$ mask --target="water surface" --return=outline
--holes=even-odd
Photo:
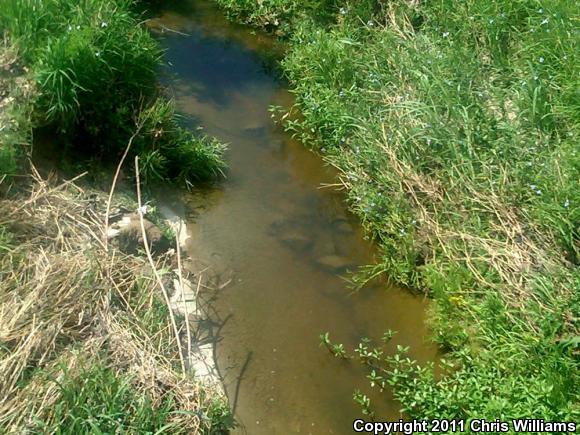
[[[187,253],[196,260],[188,266],[193,269],[210,268],[206,272],[224,287],[218,290],[206,290],[204,296],[210,318],[208,326],[215,341],[217,363],[239,425],[235,433],[262,434],[352,434],[352,420],[361,416],[351,397],[354,389],[360,389],[373,397],[379,419],[399,419],[398,404],[386,393],[373,392],[364,378],[366,373],[358,363],[334,359],[319,344],[319,333],[329,331],[333,339],[352,349],[362,335],[378,339],[388,328],[399,332],[393,344],[400,343],[412,347],[412,356],[422,361],[434,359],[435,348],[425,344],[425,299],[381,282],[354,294],[349,291],[343,278],[345,270],[372,263],[376,248],[364,239],[359,223],[347,211],[342,193],[320,185],[334,182],[336,174],[316,156],[274,124],[267,109],[271,105],[291,106],[292,97],[271,69],[267,57],[280,52],[272,38],[227,22],[219,11],[204,1],[184,6],[182,12],[166,12],[152,24],[162,30],[169,76],[168,84],[190,125],[203,127],[206,133],[229,143],[227,180],[219,186],[166,197],[167,204],[187,216],[190,234]]]

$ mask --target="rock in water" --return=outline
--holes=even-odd
[[[324,233],[317,234],[315,245],[313,249],[313,256],[316,258],[320,258],[329,256],[333,256],[337,254],[335,243],[333,239],[330,234]]]
[[[280,239],[283,244],[288,247],[292,250],[299,253],[303,253],[309,250],[313,246],[313,241],[305,235],[298,232],[294,233],[284,234]]]
[[[327,255],[317,259],[317,264],[325,270],[334,273],[342,273],[353,266],[352,262],[348,258],[336,255]]]
[[[354,229],[352,225],[345,219],[339,219],[334,222],[333,226],[334,226],[335,230],[342,234],[348,235],[353,233]]]
[[[306,231],[298,225],[292,222],[283,221],[279,221],[272,224],[269,232],[282,243],[293,251],[299,253],[304,253],[313,247],[313,241]]]

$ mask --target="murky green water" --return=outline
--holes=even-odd
[[[341,276],[344,271],[373,261],[374,246],[364,240],[358,223],[347,211],[341,194],[331,189],[320,189],[321,183],[332,183],[335,175],[320,159],[275,126],[267,111],[272,104],[288,107],[293,98],[266,65],[263,56],[277,49],[272,39],[227,22],[219,12],[207,2],[195,2],[179,12],[168,12],[151,24],[158,29],[165,29],[161,39],[167,50],[169,85],[175,95],[179,109],[193,125],[202,126],[206,132],[230,144],[227,158],[230,168],[227,181],[219,186],[167,198],[167,204],[186,216],[190,227],[189,254],[195,260],[194,269],[210,267],[206,273],[224,286],[219,290],[207,290],[204,294],[210,319],[207,326],[215,343],[218,366],[239,424],[236,433],[261,434],[352,434],[352,420],[360,416],[359,409],[352,400],[353,389],[360,389],[372,395],[380,419],[399,418],[398,405],[386,394],[373,393],[364,378],[365,373],[358,363],[335,360],[319,344],[319,333],[329,331],[333,339],[352,348],[361,336],[379,338],[387,328],[400,331],[393,345],[400,343],[412,347],[412,356],[422,361],[433,359],[436,352],[434,347],[425,343],[426,332],[424,324],[425,300],[400,289],[377,284],[356,294],[350,294]]]

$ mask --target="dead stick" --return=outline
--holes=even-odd
[[[198,300],[201,283],[201,278],[202,278],[201,274],[200,274],[197,285],[196,292],[194,298],[194,299],[196,302],[196,312],[199,316],[199,307]]]
[[[185,366],[182,347],[176,322],[167,291],[160,277],[151,254],[147,238],[144,222],[142,210],[141,192],[140,185],[139,167],[138,165],[139,157],[135,155],[135,167],[136,181],[137,197],[139,210],[138,214],[140,218],[140,223],[144,247],[146,252],[147,257],[152,268],[156,279],[162,291],[168,309],[171,322],[177,342],[177,343],[182,371],[185,375]]]
[[[112,183],[107,202],[105,217],[104,240],[105,250],[108,250],[108,236],[109,218],[112,199],[118,178],[123,164],[129,152],[133,142],[135,138],[139,133],[141,129],[143,124],[142,123],[138,125],[136,130],[129,140],[128,144],[120,160],[115,173]]]
[[[186,324],[187,346],[187,353],[188,363],[190,362],[191,354],[191,336],[190,321],[187,303],[185,296],[182,274],[181,256],[180,249],[180,242],[179,237],[182,227],[180,220],[178,230],[175,237],[176,239],[176,247],[178,267],[179,283],[180,283],[181,297],[183,302]]]

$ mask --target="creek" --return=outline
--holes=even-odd
[[[411,347],[410,356],[422,362],[436,359],[436,347],[426,342],[425,314],[428,302],[422,297],[382,281],[374,283],[353,294],[344,278],[346,271],[373,262],[377,247],[365,239],[358,220],[348,212],[344,194],[324,184],[336,183],[336,172],[272,121],[268,108],[272,105],[291,107],[294,98],[272,68],[273,61],[283,50],[272,37],[232,23],[209,1],[184,2],[177,10],[167,10],[153,21],[164,47],[167,65],[163,78],[187,124],[229,144],[227,179],[218,185],[194,189],[190,192],[163,192],[164,205],[185,218],[188,228],[187,254],[194,260],[187,266],[196,273],[203,269],[213,282],[212,289],[202,290],[208,330],[205,339],[214,342],[214,357],[238,424],[233,433],[264,434],[352,434],[352,421],[362,413],[351,397],[356,388],[370,396],[379,420],[400,419],[399,406],[388,391],[381,393],[370,388],[364,368],[358,362],[335,359],[320,344],[319,334],[328,331],[332,339],[352,350],[363,336],[378,340],[387,329],[399,331],[388,349],[400,344]]]

